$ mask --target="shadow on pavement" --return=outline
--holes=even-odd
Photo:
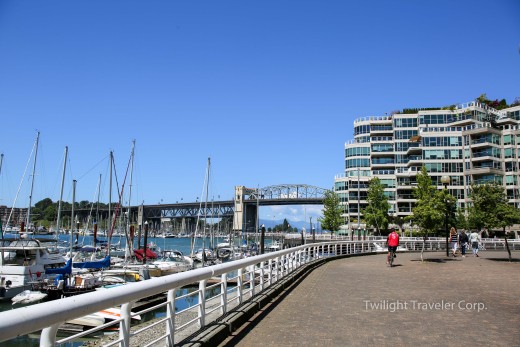
[[[460,261],[459,259],[453,258],[427,258],[429,259],[424,259],[423,262],[440,263],[444,263],[452,261]],[[419,259],[413,259],[410,261],[415,262],[421,262],[421,260]]]
[[[494,261],[503,262],[520,263],[520,259],[516,259],[516,258],[511,259],[511,261],[510,262],[508,258],[486,258],[486,260],[490,260]]]

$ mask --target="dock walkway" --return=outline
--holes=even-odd
[[[477,258],[470,254],[464,258],[447,258],[444,252],[425,253],[426,261],[421,263],[419,253],[398,253],[395,267],[387,268],[384,254],[339,259],[325,263],[313,271],[289,292],[283,293],[272,301],[231,336],[222,342],[220,346],[260,347],[269,346],[483,346],[519,346],[520,340],[520,256],[518,252],[513,253],[517,260],[511,263],[506,261],[507,253],[499,251],[485,251]]]

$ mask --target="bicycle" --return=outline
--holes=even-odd
[[[393,263],[395,258],[396,258],[396,249],[394,249],[393,246],[389,252],[390,252],[390,257],[389,264],[388,262],[389,267],[393,267]]]

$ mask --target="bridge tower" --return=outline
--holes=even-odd
[[[258,189],[252,188],[247,188],[243,186],[235,186],[234,204],[233,227],[234,232],[254,232],[258,223],[257,216],[258,218]]]

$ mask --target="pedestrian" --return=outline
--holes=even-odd
[[[455,227],[451,227],[450,232],[450,238],[452,253],[453,257],[456,257],[456,254],[458,246],[458,236]]]
[[[463,258],[465,258],[466,249],[469,239],[468,240],[468,235],[466,234],[464,228],[461,232],[461,233],[459,236],[459,244]]]
[[[469,239],[470,243],[471,243],[473,255],[476,257],[479,257],[478,253],[480,241],[481,241],[480,235],[475,231],[474,231],[470,234]]]

